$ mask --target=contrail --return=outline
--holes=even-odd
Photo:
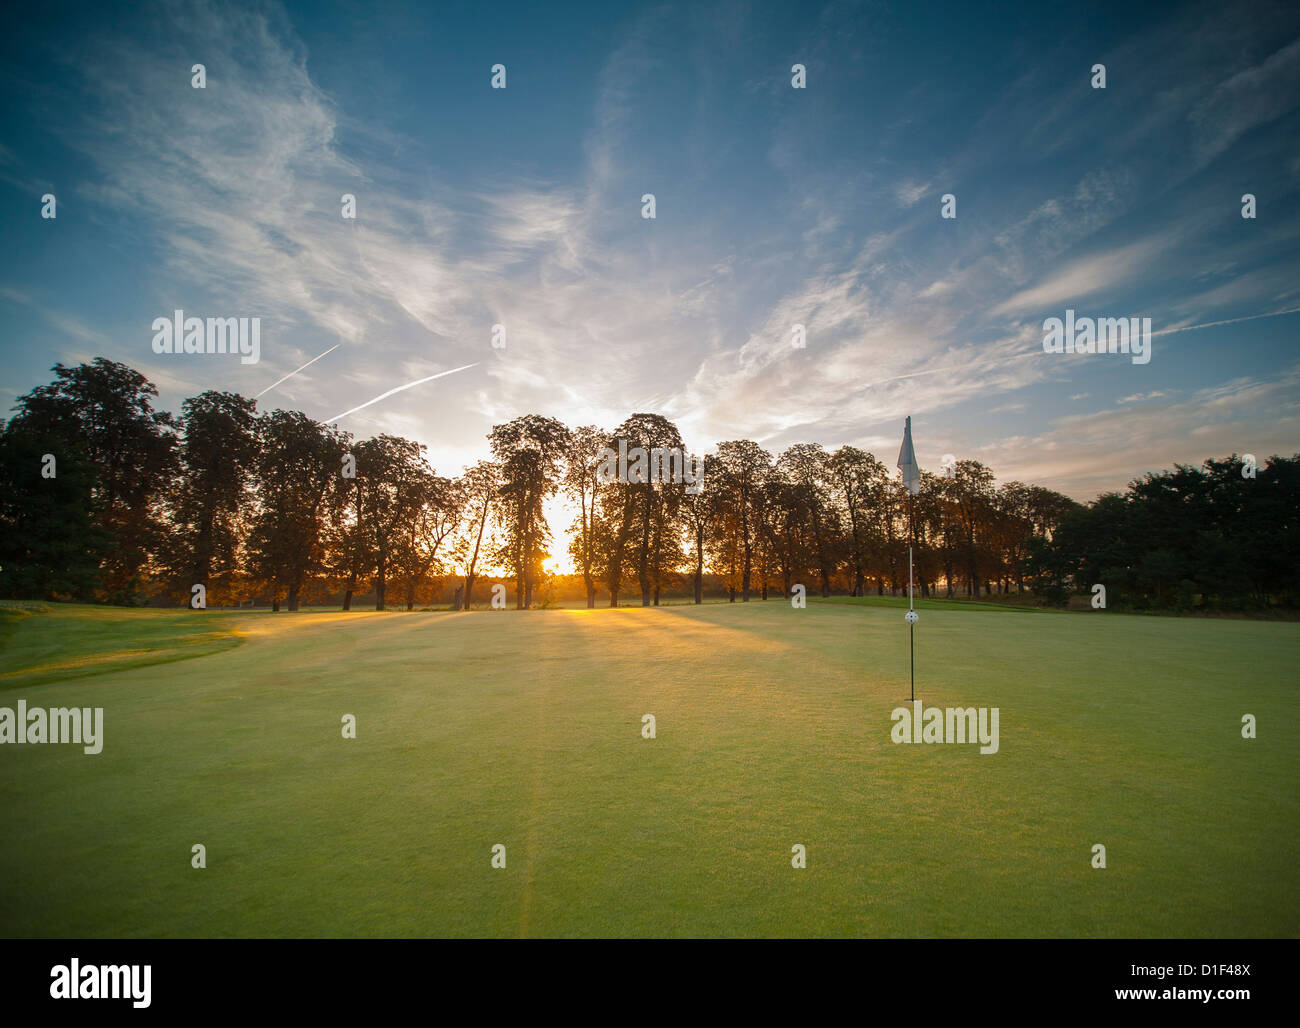
[[[394,388],[358,406],[326,420],[326,424],[338,421],[347,416],[397,393],[435,379],[477,366],[475,363],[435,374]]]
[[[935,374],[947,371],[960,370],[970,370],[967,368],[941,367],[939,368],[928,369],[889,377],[864,384],[863,388],[871,388],[891,382],[927,375]]]
[[[291,372],[256,395],[254,398],[259,398],[267,392],[273,389],[289,378],[303,370],[337,348],[342,344],[337,344],[330,348],[297,369]]]
[[[967,366],[947,366],[906,373],[877,380],[864,384],[861,388],[872,388],[888,383],[922,376],[948,372],[962,372],[969,373],[971,367]],[[1034,351],[1029,354],[1016,353],[1006,357],[985,362],[984,368],[1015,362],[1020,360]]]
[[[1300,307],[1280,311],[1260,314],[1196,325],[1165,329],[1151,333],[1152,337],[1167,334],[1220,326],[1251,320],[1300,312]]]

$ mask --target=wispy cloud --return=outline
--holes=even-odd
[[[347,67],[331,68],[326,90],[290,13],[273,3],[245,9],[194,1],[160,9],[147,61],[133,31],[99,35],[71,67],[83,78],[51,130],[92,169],[77,189],[86,209],[133,226],[147,296],[123,317],[131,326],[178,307],[264,316],[263,368],[214,367],[215,387],[271,393],[308,411],[373,409],[364,423],[436,443],[444,463],[470,462],[493,423],[531,411],[611,426],[637,408],[665,411],[701,449],[720,438],[866,443],[905,413],[1020,473],[1078,485],[1124,474],[1125,453],[1080,456],[1084,438],[1053,437],[1059,397],[1095,411],[1104,396],[1124,418],[1185,409],[1170,400],[1210,388],[1209,371],[1171,360],[1098,384],[1093,367],[1043,359],[1039,323],[1046,313],[1164,316],[1160,335],[1217,327],[1266,332],[1266,319],[1296,313],[1291,143],[1269,134],[1296,106],[1297,44],[1278,36],[1276,13],[1248,26],[1230,12],[1170,15],[1109,44],[1110,91],[1060,73],[1060,50],[1027,51],[1014,72],[972,90],[961,71],[897,85],[883,72],[898,46],[853,4],[827,4],[791,37],[764,38],[761,13],[744,5],[688,14],[657,6],[598,23],[600,46],[567,109],[545,108],[516,85],[482,117],[438,121],[408,107],[356,104]],[[154,360],[137,337],[103,324],[85,300],[44,315],[71,350],[111,353],[182,389],[187,366]],[[1213,163],[1228,150],[1250,144],[1252,178],[1276,171],[1267,219],[1231,235],[1240,175]],[[531,151],[480,164],[479,138],[506,139],[543,108],[566,143],[549,159]],[[1265,407],[1187,438],[1208,449],[1259,428]],[[994,439],[984,416],[996,410],[1026,419],[1023,440]],[[480,364],[431,406],[409,389]],[[866,68],[879,69],[877,103],[850,105]],[[8,139],[0,170],[26,183],[34,175]],[[208,64],[209,88],[193,91],[182,75],[199,52]],[[796,58],[810,67],[809,90],[791,91],[786,70]],[[959,220],[939,219],[939,194],[957,192]],[[22,304],[40,291],[15,280],[0,295]],[[658,193],[660,218],[639,218],[641,193]],[[357,196],[356,221],[339,216],[342,193]],[[506,349],[489,348],[493,324],[507,328]],[[300,373],[338,349],[326,375]],[[936,42],[936,70],[959,54]],[[790,345],[795,323],[808,332],[804,350]],[[1196,335],[1170,350],[1196,351]]]

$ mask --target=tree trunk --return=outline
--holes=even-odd
[[[650,545],[649,539],[651,515],[652,495],[652,485],[647,481],[645,488],[645,509],[643,519],[641,547],[638,568],[642,602],[641,606],[646,607],[650,605],[649,555]]]
[[[596,591],[591,572],[591,539],[592,531],[589,519],[584,486],[580,493],[582,520],[581,518],[583,575],[587,594],[587,609],[595,609],[595,603]],[[595,494],[595,489],[593,485],[591,516],[594,517],[596,499]]]
[[[485,500],[481,515],[473,554],[470,561],[466,579],[464,598],[465,605],[464,610],[470,610],[472,588],[476,578],[475,571],[476,566],[489,508],[489,503]]]
[[[632,509],[630,499],[632,491],[628,490],[625,497],[622,518],[609,565],[610,608],[618,608],[623,568],[623,556],[631,526],[630,522]]]
[[[743,596],[743,602],[749,602],[752,559],[747,517],[748,507],[748,490],[742,490],[741,501],[741,521],[744,556],[742,584]]]
[[[704,530],[702,525],[697,527],[696,535],[697,555],[694,579],[694,602],[698,605],[702,603],[702,580]]]

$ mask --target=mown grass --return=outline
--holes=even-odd
[[[231,615],[214,612],[152,610],[55,604],[0,606],[0,644],[3,648],[3,662],[0,666],[0,691],[32,686],[187,659],[237,646],[241,640],[231,624]]]
[[[0,746],[0,933],[10,936],[1293,936],[1300,930],[1300,811],[1296,624],[1003,611],[996,618],[924,600],[916,634],[918,694],[927,704],[1000,707],[1000,753],[980,756],[975,746],[893,745],[889,712],[908,697],[907,632],[896,605],[811,601],[805,611],[783,602],[586,611],[248,614],[51,609],[13,625],[0,658],[31,670],[133,651],[195,652],[226,631],[245,642],[183,661],[125,668],[111,661],[95,675],[9,687],[0,705],[104,706],[105,743],[98,757],[71,746]],[[1242,714],[1258,718],[1258,739],[1241,738]],[[807,846],[808,869],[791,869],[793,844]],[[190,868],[193,844],[206,845],[207,869]],[[341,738],[340,719],[356,715],[358,739]],[[507,869],[489,866],[495,843],[507,846]],[[1091,868],[1093,844],[1107,846],[1107,869]],[[640,737],[645,713],[657,716],[657,739]]]

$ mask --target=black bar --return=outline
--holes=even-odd
[[[859,1011],[934,1013],[944,1011],[999,1020],[1008,1013],[1130,1009],[1140,1018],[1155,1010],[1178,1019],[1193,1011],[1207,1011],[1226,1022],[1294,1004],[1294,941],[1124,940],[865,940],[834,942],[659,942],[248,940],[115,941],[6,943],[0,978],[6,1021],[19,1014],[168,1019],[199,1012],[206,1020],[225,1014],[292,1012],[298,1024],[309,1014],[381,1013],[396,1006],[490,1022],[512,1002],[537,1012],[564,1007],[595,1012],[598,995],[610,997],[601,1020],[623,1021],[623,1011],[696,1012],[718,1003],[729,1008],[786,1003],[805,1008],[809,1023],[825,1023],[826,1001],[841,994]],[[131,999],[51,998],[52,969],[76,959],[83,972],[89,965],[150,966],[149,1007],[135,1008]],[[1119,997],[1120,990],[1155,990],[1152,998]],[[1177,991],[1210,990],[1212,999],[1179,997]],[[457,995],[470,999],[470,1008],[448,1006]],[[1230,998],[1222,990],[1249,994]]]

